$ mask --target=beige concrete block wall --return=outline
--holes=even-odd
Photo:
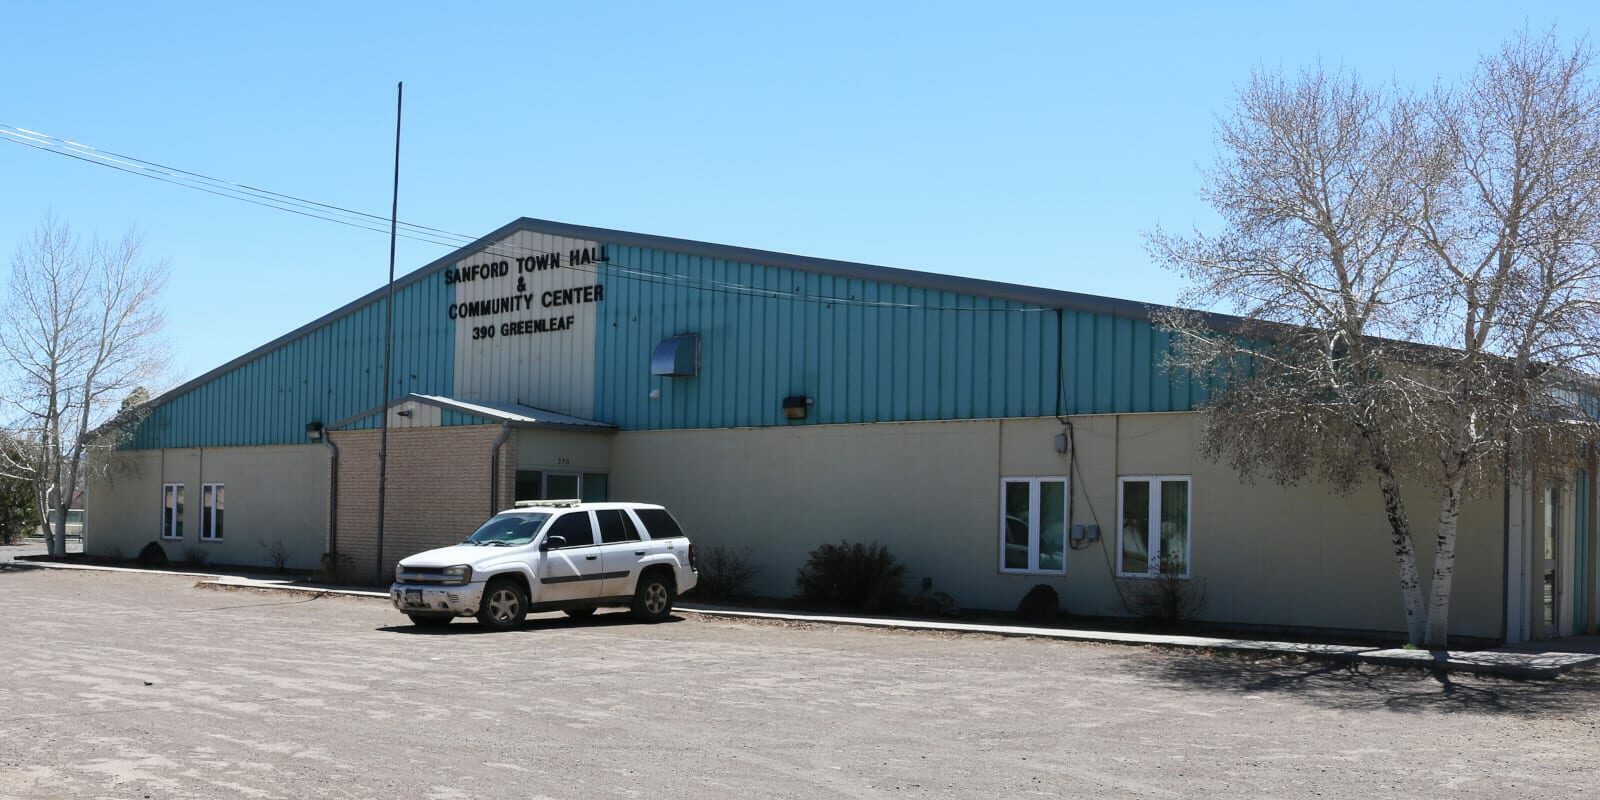
[[[381,582],[391,581],[395,562],[408,555],[461,541],[489,516],[491,447],[502,429],[497,425],[390,430],[387,468],[385,530]],[[348,431],[330,433],[341,453],[338,506],[338,548],[357,579],[372,580],[375,568],[379,431]],[[500,504],[509,505],[514,492],[517,442],[510,436],[500,451]]]
[[[580,431],[549,429],[520,429],[515,432],[517,468],[585,472],[609,472],[611,465],[611,447],[614,434],[608,431]]]
[[[272,565],[267,548],[281,542],[291,555],[288,568],[315,569],[321,553],[327,518],[327,450],[319,444],[274,446],[124,451],[96,456],[87,496],[92,521],[88,550],[92,555],[134,557],[149,541],[158,541],[172,561],[186,560],[191,547],[203,553],[210,563],[255,566]],[[223,536],[220,541],[201,540],[201,486],[206,483],[224,484]],[[181,482],[185,488],[182,540],[160,539],[162,485]]]
[[[924,577],[968,607],[1011,609],[1032,584],[1054,585],[1070,612],[1099,615],[1122,614],[1111,573],[1115,558],[1118,475],[1192,475],[1192,570],[1211,598],[1204,619],[1255,624],[1393,631],[1402,627],[1393,559],[1378,494],[1372,488],[1344,498],[1318,486],[1244,485],[1225,464],[1209,463],[1195,454],[1199,416],[1179,413],[1074,418],[1079,470],[1072,478],[1071,522],[1101,525],[1101,543],[1068,553],[1066,576],[1020,575],[998,571],[1000,477],[1067,475],[1068,459],[1055,452],[1054,437],[1063,430],[1055,419],[850,425],[704,431],[621,432],[613,451],[613,498],[666,503],[701,544],[750,547],[763,594],[792,594],[794,574],[813,546],[842,539],[883,542],[908,565],[912,592]],[[1463,516],[1451,629],[1458,635],[1493,637],[1500,635],[1502,549],[1499,495],[1472,501]],[[1430,568],[1432,507],[1426,497],[1411,498],[1422,571]]]

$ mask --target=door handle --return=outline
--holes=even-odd
[[[640,550],[638,551],[634,551],[634,555],[639,556],[645,556],[647,551]]]
[[[589,556],[585,556],[585,560],[589,560],[590,561],[595,560],[599,557],[595,555],[587,555]]]

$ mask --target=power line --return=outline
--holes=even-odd
[[[49,135],[0,122],[0,139],[57,155],[221,197],[372,232],[388,233],[388,218],[218,178]],[[783,299],[824,304],[921,311],[1053,313],[1054,309],[1039,307],[938,306],[812,294],[647,270],[613,260],[603,267],[589,268],[569,264],[566,268],[599,276],[609,275],[641,283],[768,299]],[[400,238],[459,250],[477,241],[477,237],[413,223],[396,222],[409,232],[395,233]],[[559,255],[558,251],[552,251],[501,242],[484,245],[479,252],[488,256],[520,258],[532,255]]]

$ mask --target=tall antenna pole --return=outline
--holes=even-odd
[[[375,571],[375,584],[382,585],[384,572],[384,539],[386,488],[386,471],[391,371],[394,315],[393,292],[396,252],[401,120],[403,105],[403,82],[398,82],[397,89],[396,123],[388,278],[385,294],[385,333],[383,353],[382,390],[380,406],[382,419],[379,450]]]

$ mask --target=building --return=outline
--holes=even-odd
[[[385,302],[381,288],[157,398],[121,449],[105,454],[89,490],[90,553],[131,555],[155,540],[176,560],[197,552],[212,562],[317,568],[329,560],[350,575],[381,580],[404,555],[457,540],[512,499],[573,496],[664,502],[702,544],[749,549],[763,594],[788,595],[808,551],[824,541],[881,541],[908,565],[913,590],[946,591],[967,608],[1011,609],[1035,583],[1054,586],[1071,613],[1123,615],[1119,591],[1165,556],[1207,591],[1203,620],[1273,627],[1398,631],[1400,598],[1376,490],[1341,498],[1318,486],[1248,485],[1195,451],[1204,384],[1162,368],[1168,341],[1138,302],[535,220],[523,218],[395,282],[393,377],[387,409],[381,399]],[[1587,630],[1597,621],[1593,477],[1583,476],[1571,488],[1523,487],[1472,502],[1462,517],[1451,634],[1515,641]],[[388,503],[382,554],[376,542],[378,428],[389,414]],[[1418,563],[1432,557],[1423,535]]]

